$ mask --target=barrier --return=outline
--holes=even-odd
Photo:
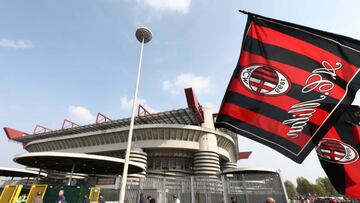
[[[45,194],[45,193],[48,186],[44,184],[33,184],[31,187],[30,191],[28,195],[28,197],[26,201],[26,203],[31,203],[34,198],[35,200],[35,196],[36,197],[38,192],[41,192],[42,196],[43,199]]]
[[[95,202],[97,203],[99,201],[100,189],[99,187],[92,187],[90,190],[90,194],[89,196],[90,202]]]
[[[23,185],[6,185],[3,190],[0,197],[0,202],[3,203],[16,203],[17,200],[19,196],[22,189]]]

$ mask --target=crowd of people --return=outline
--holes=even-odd
[[[60,190],[58,194],[58,196],[56,200],[56,203],[67,203],[66,200],[64,193],[64,190]],[[30,203],[43,203],[43,199],[42,194],[41,192],[37,192],[36,196],[35,197]],[[16,202],[17,203],[25,203],[27,199],[27,198],[26,194],[21,194],[23,195],[20,195]],[[82,201],[82,203],[90,203],[90,199],[89,199],[88,195],[85,195]],[[99,203],[106,203],[105,199],[101,193],[99,196]]]
[[[146,200],[144,196],[141,192],[139,203],[156,203],[156,199],[155,198],[151,196],[147,196]],[[58,194],[58,196],[56,200],[56,203],[67,203],[66,200],[64,193],[64,190],[60,190]],[[38,192],[36,196],[31,202],[32,203],[43,203],[42,193],[40,192]],[[21,194],[16,202],[17,203],[25,203],[27,198],[26,194]],[[104,196],[101,194],[100,193],[98,203],[106,203]],[[181,203],[179,197],[178,199],[177,195],[173,195],[173,203]],[[82,203],[90,203],[90,200],[87,194],[83,198]]]
[[[156,199],[155,198],[151,196],[147,196],[146,200],[145,197],[143,193],[141,193],[140,196],[139,203],[156,203]],[[178,199],[177,195],[173,195],[173,203],[181,203],[179,197]]]
[[[360,201],[355,200],[347,199],[339,197],[338,198],[334,197],[318,197],[314,196],[309,193],[305,196],[291,197],[289,202],[292,203],[357,203]]]

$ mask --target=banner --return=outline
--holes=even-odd
[[[336,120],[343,110],[340,104],[351,104],[355,94],[359,88],[360,42],[350,38],[314,29],[249,13],[239,60],[231,79],[224,97],[216,122],[217,128],[227,128],[239,134],[264,144],[276,150],[295,161],[301,163]]]
[[[320,142],[316,148],[319,159],[323,168],[336,190],[341,194],[357,198],[360,198],[360,162],[359,158],[360,148],[360,128],[359,124],[360,120],[360,108],[357,106],[349,106],[343,114]]]

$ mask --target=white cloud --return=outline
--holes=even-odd
[[[137,0],[137,3],[141,5],[146,5],[146,6],[155,10],[162,11],[172,11],[176,12],[183,13],[183,14],[188,12],[190,7],[191,0]]]
[[[87,108],[80,106],[69,106],[68,110],[69,118],[72,121],[79,124],[85,124],[94,123],[96,118],[95,117],[95,116],[91,114],[91,113]]]
[[[172,93],[177,94],[184,91],[185,87],[186,88],[192,87],[196,93],[206,93],[210,91],[211,83],[211,79],[210,77],[196,76],[190,73],[183,73],[176,77],[177,78],[173,81],[167,80],[162,83],[163,90],[169,91]]]
[[[32,48],[33,46],[32,42],[28,40],[14,40],[4,39],[0,39],[0,47],[9,48],[19,49],[23,49]]]
[[[127,96],[123,96],[120,101],[121,109],[126,110],[131,110],[132,108],[133,99],[128,99]],[[148,102],[144,99],[140,98],[137,99],[137,103],[136,107],[137,106],[140,104],[147,110],[151,113],[155,113],[158,112],[157,110],[150,107],[146,104]]]

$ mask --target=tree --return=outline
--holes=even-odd
[[[324,189],[321,185],[315,184],[313,184],[312,187],[312,192],[311,194],[318,196],[325,196],[326,194],[325,190]]]
[[[284,183],[287,194],[289,198],[294,197],[296,197],[297,196],[297,192],[295,186],[291,181],[287,180]]]
[[[320,185],[323,189],[325,193],[325,195],[332,196],[336,196],[340,195],[333,186],[330,181],[329,178],[325,177],[320,177],[316,179],[317,186],[318,185]]]
[[[299,194],[304,196],[309,193],[313,194],[314,190],[313,192],[313,186],[306,178],[302,177],[298,177],[296,181],[297,181],[297,186],[296,190],[298,193]]]

